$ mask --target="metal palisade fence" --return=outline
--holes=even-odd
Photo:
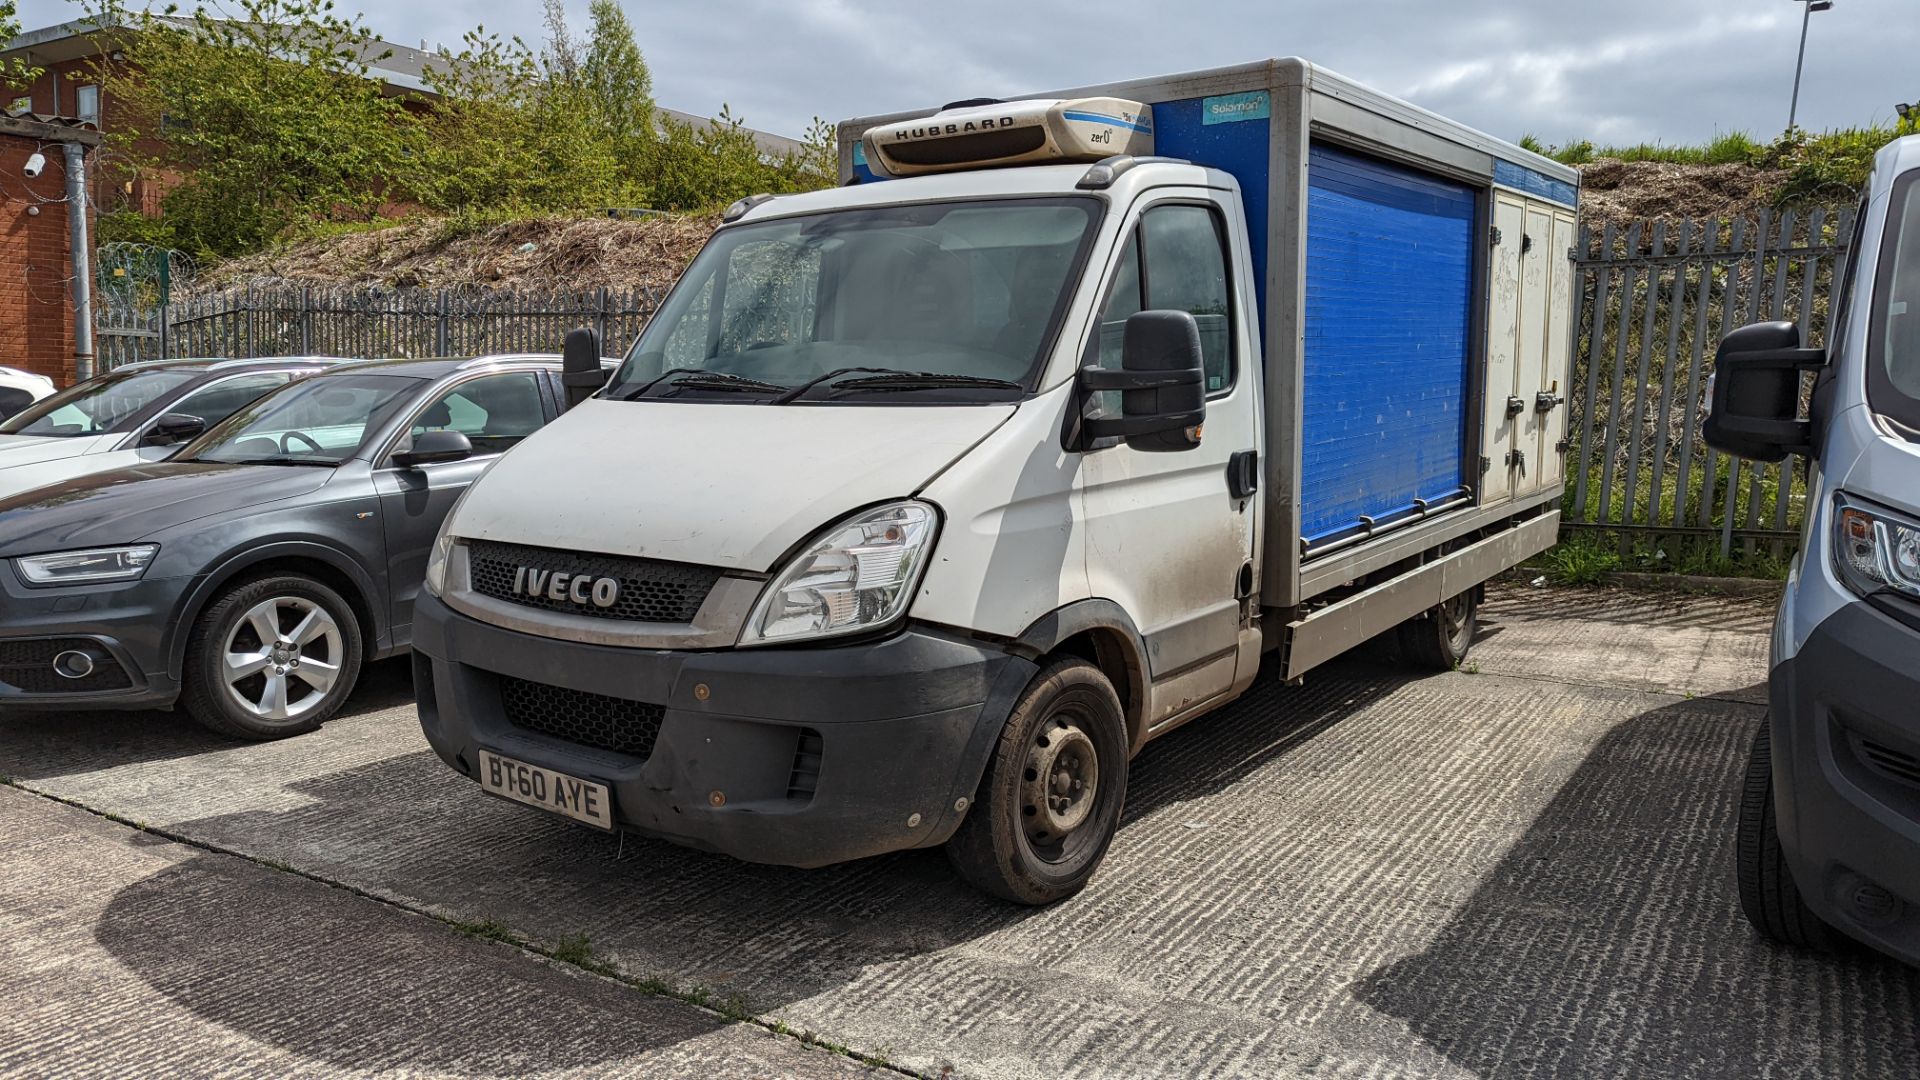
[[[568,330],[581,326],[596,328],[608,353],[623,352],[656,309],[660,296],[652,289],[507,290],[335,287],[257,284],[173,300],[159,319],[160,356],[215,356],[330,355],[353,357],[408,357],[474,355],[509,352],[559,352]]]
[[[1809,346],[1825,342],[1831,288],[1843,267],[1855,212],[1815,210],[1809,213],[1763,211],[1756,219],[1661,221],[1581,230],[1574,253],[1579,306],[1567,460],[1570,487],[1563,517],[1569,527],[1617,532],[1623,550],[1637,542],[1656,544],[1668,539],[1715,545],[1724,559],[1738,543],[1747,553],[1763,542],[1777,556],[1797,538],[1805,492],[1802,463],[1796,459],[1765,466],[1715,453],[1699,436],[1717,342],[1729,330],[1760,320],[1796,320]]]

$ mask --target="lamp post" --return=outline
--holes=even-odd
[[[1804,5],[1803,23],[1795,74],[1788,126],[1789,132],[1796,126],[1797,104],[1803,67],[1808,28],[1811,14],[1817,11],[1825,11],[1833,8],[1833,0],[1793,0]]]

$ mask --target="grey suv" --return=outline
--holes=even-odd
[[[411,611],[439,525],[460,494],[497,456],[556,416],[563,404],[557,356],[383,361],[342,367],[286,386],[242,409],[164,461],[85,477],[0,500],[0,706],[41,708],[165,707],[179,700],[200,723],[231,736],[268,740],[313,730],[333,714],[350,692],[364,660],[403,651],[411,641]]]

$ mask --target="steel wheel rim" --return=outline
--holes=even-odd
[[[1470,642],[1472,630],[1472,601],[1470,595],[1464,593],[1443,603],[1438,610],[1447,642],[1456,655],[1463,653]]]
[[[222,684],[229,701],[256,719],[271,722],[294,722],[317,708],[338,680],[343,659],[343,637],[339,624],[321,604],[300,596],[275,596],[256,603],[229,629],[222,647]]]
[[[1030,743],[1020,786],[1021,828],[1035,854],[1048,861],[1061,862],[1094,813],[1101,793],[1097,747],[1077,716],[1063,713],[1049,718]]]

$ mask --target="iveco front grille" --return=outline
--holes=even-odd
[[[469,546],[471,588],[480,595],[533,608],[608,619],[666,623],[690,623],[721,575],[719,568],[663,561],[552,549],[487,541],[472,541]],[[609,603],[609,589],[602,582],[618,583]],[[555,586],[554,575],[564,575],[565,585]]]

